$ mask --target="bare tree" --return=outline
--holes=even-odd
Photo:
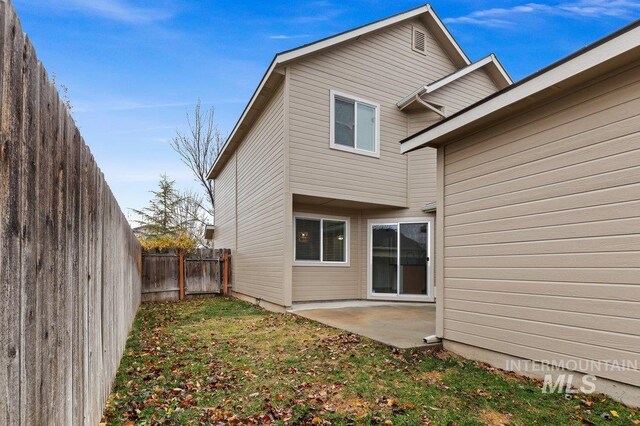
[[[205,191],[208,204],[207,211],[212,217],[214,212],[214,189],[213,182],[208,179],[208,174],[220,151],[223,141],[223,137],[215,121],[215,107],[202,112],[202,103],[198,99],[193,116],[186,114],[189,127],[189,131],[184,134],[178,131],[171,143],[172,148],[178,153],[183,163],[188,166],[193,173],[195,178],[201,185]]]
[[[70,113],[73,112],[73,106],[70,99],[68,86],[57,82],[57,76],[54,72],[51,76],[51,81],[54,86],[58,89],[61,99],[63,103],[69,111]]]
[[[188,189],[179,192],[180,203],[176,207],[175,213],[177,222],[184,224],[184,231],[195,241],[201,246],[207,246],[207,242],[204,238],[204,232],[206,225],[211,224],[212,218],[207,209],[203,207],[204,201],[202,194],[192,190]]]

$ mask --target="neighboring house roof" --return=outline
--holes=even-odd
[[[629,54],[640,56],[640,19],[631,24],[514,84],[476,103],[401,141],[401,152],[406,153],[424,146],[435,147],[464,133],[476,131],[489,124],[523,109],[532,104],[545,99],[561,89],[572,86],[600,74],[613,70],[628,60]]]
[[[461,68],[469,65],[470,61],[429,4],[419,7],[339,34],[290,50],[276,54],[265,74],[224,145],[209,174],[209,179],[214,179],[220,172],[267,102],[284,77],[282,67],[292,62],[354,40],[358,38],[410,19],[421,18],[456,66]]]
[[[398,108],[403,109],[417,99],[415,98],[434,92],[439,89],[462,78],[463,77],[481,68],[485,67],[487,72],[500,89],[507,87],[513,83],[512,79],[494,54],[488,56],[457,71],[431,83],[420,87],[408,95],[397,103]]]
[[[139,236],[146,236],[150,234],[153,228],[149,225],[139,225],[141,226],[134,227],[133,230],[134,235]]]

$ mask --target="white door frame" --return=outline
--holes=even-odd
[[[429,302],[435,302],[435,294],[433,285],[434,281],[434,260],[433,256],[434,236],[434,218],[430,217],[413,217],[411,218],[391,218],[369,219],[367,223],[367,298],[373,300],[385,300]],[[373,293],[372,288],[372,260],[373,238],[372,225],[398,225],[398,238],[400,238],[400,224],[406,224],[408,223],[423,223],[427,224],[428,234],[428,241],[427,254],[428,258],[427,267],[427,295],[378,294]],[[398,252],[400,249],[400,244],[398,244]],[[400,286],[399,280],[397,285]]]

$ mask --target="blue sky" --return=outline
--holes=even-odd
[[[421,5],[419,1],[347,0],[277,1],[214,0],[148,1],[122,0],[14,0],[25,31],[31,38],[41,59],[50,73],[55,73],[58,82],[67,86],[74,109],[73,115],[123,209],[143,207],[150,197],[148,190],[155,189],[160,173],[166,173],[182,187],[197,187],[186,168],[182,165],[168,144],[177,129],[185,130],[186,114],[200,97],[207,106],[215,105],[217,120],[223,133],[230,131],[275,53]],[[501,0],[434,0],[431,4],[473,61],[495,52],[516,81],[640,17],[640,0],[567,0],[530,2]]]

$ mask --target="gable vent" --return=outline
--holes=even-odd
[[[412,36],[412,48],[413,50],[426,55],[426,36],[425,32],[417,28],[413,27]]]

